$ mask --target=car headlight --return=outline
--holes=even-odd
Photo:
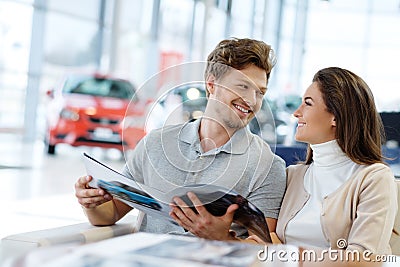
[[[60,113],[60,117],[64,119],[75,121],[78,121],[79,119],[79,114],[75,111],[68,109],[63,109]]]
[[[200,93],[199,89],[198,89],[194,87],[193,87],[189,89],[188,89],[186,93],[188,99],[190,100],[194,100],[200,98]]]

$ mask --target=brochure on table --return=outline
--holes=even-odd
[[[171,235],[165,234],[161,235],[146,233],[135,233],[135,234],[118,237],[82,246],[58,248],[50,256],[51,249],[38,250],[25,258],[25,267],[41,266],[42,267],[89,267],[129,266],[132,267],[206,267],[252,267],[261,262],[257,259],[258,251],[264,247],[262,246],[238,242],[228,242],[204,240],[199,238]],[[58,255],[54,258],[52,255]]]

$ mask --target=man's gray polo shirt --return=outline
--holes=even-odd
[[[277,218],[286,185],[285,163],[282,159],[274,155],[267,144],[259,137],[253,134],[246,128],[238,130],[226,144],[220,147],[204,153],[201,148],[198,132],[200,120],[180,125],[167,126],[153,131],[140,141],[129,158],[123,172],[133,179],[162,191],[167,192],[183,185],[200,184],[212,184],[222,186],[233,190],[245,197],[262,211],[266,217]],[[143,221],[141,230],[149,232],[163,233],[174,232],[184,233],[183,227],[175,226],[164,220],[148,215]]]

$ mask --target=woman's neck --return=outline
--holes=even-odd
[[[347,156],[341,149],[338,144],[336,140],[332,140],[324,143],[310,145],[312,150],[313,150],[313,161],[316,167],[317,166],[326,167],[335,165],[340,164],[348,160],[350,160]]]

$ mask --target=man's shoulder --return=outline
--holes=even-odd
[[[284,165],[285,165],[285,161],[279,156],[275,154],[274,153],[272,150],[270,145],[258,135],[252,134],[253,136],[252,146],[252,151],[254,151],[258,149],[262,152],[262,157],[265,157],[270,158],[273,160],[273,164]]]
[[[250,132],[249,134],[253,137],[252,138],[251,146],[253,146],[253,149],[258,149],[264,151],[270,152],[272,155],[272,151],[270,145],[263,139],[259,136],[255,134]]]
[[[179,133],[184,126],[186,124],[177,124],[175,125],[166,125],[160,128],[155,129],[149,132],[146,137],[148,141],[149,140],[152,140],[167,136],[172,135],[176,138],[176,134]]]
[[[281,173],[285,173],[286,164],[284,160],[273,152],[269,144],[259,136],[254,134],[253,133],[253,138],[252,143],[250,149],[250,153],[254,153],[256,151],[260,151],[260,152],[257,157],[258,162],[262,163],[260,167],[263,167],[264,169],[268,169],[267,173],[273,173],[271,174]]]

